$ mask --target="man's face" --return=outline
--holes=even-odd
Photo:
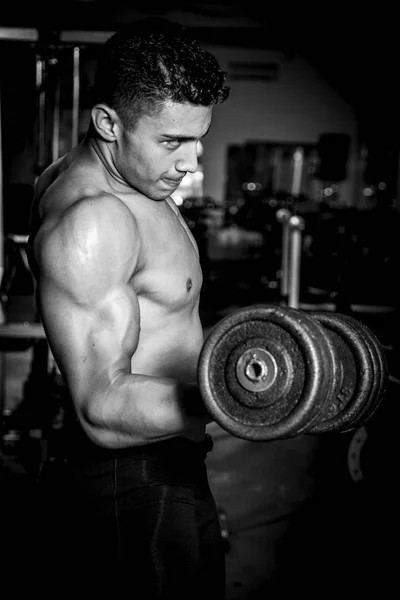
[[[196,172],[198,164],[199,141],[207,132],[211,124],[212,112],[212,107],[196,106],[171,102],[167,102],[156,116],[142,116],[137,123],[134,131],[125,131],[118,150],[118,170],[125,181],[134,188],[154,200],[164,200],[174,192],[187,172]]]

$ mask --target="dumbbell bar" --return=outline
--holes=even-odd
[[[385,353],[376,336],[366,325],[347,315],[319,312],[307,313],[291,307],[256,305],[238,310],[224,318],[215,326],[205,341],[199,358],[198,381],[204,403],[217,423],[237,437],[255,441],[263,441],[288,438],[301,434],[316,434],[332,431],[347,431],[360,427],[375,413],[383,398],[388,383],[388,371]]]

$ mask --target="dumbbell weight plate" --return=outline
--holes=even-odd
[[[198,383],[204,402],[216,422],[235,436],[251,440],[263,441],[293,437],[301,432],[316,419],[332,391],[334,383],[333,351],[324,330],[315,319],[297,309],[265,305],[256,305],[240,309],[222,319],[212,330],[203,345],[198,364]]]
[[[348,315],[340,315],[342,319],[346,319],[364,335],[364,339],[367,344],[370,351],[373,365],[374,380],[369,399],[364,408],[350,424],[351,429],[357,428],[366,423],[373,415],[380,405],[387,388],[389,375],[387,359],[383,348],[378,338],[372,330],[364,323]]]
[[[327,313],[315,311],[310,314],[321,324],[331,339],[335,350],[336,359],[339,365],[339,375],[330,401],[320,415],[316,423],[307,429],[307,433],[319,434],[331,431],[343,431],[352,428],[351,424],[364,409],[369,400],[374,383],[374,369],[370,351],[364,337],[353,324],[336,313]]]

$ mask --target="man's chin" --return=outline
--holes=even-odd
[[[176,191],[177,187],[177,186],[174,187],[170,186],[166,186],[162,189],[159,188],[155,190],[149,190],[149,194],[147,195],[153,200],[158,201],[162,201],[167,199],[170,198],[172,194]]]

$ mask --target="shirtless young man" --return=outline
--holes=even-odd
[[[110,586],[115,590],[129,590],[131,598],[224,598],[224,557],[215,505],[208,484],[204,459],[210,449],[204,427],[212,420],[202,402],[196,386],[198,357],[204,341],[198,310],[202,277],[196,243],[170,196],[186,174],[197,170],[199,142],[210,128],[214,104],[226,99],[229,90],[216,59],[188,37],[183,27],[166,21],[149,19],[135,24],[129,31],[114,35],[105,45],[96,76],[91,122],[83,142],[45,170],[36,185],[30,237],[30,264],[37,283],[37,302],[50,347],[68,389],[74,424],[70,429],[68,449],[60,465],[41,478],[42,508],[47,524],[44,547],[46,568],[66,570],[65,583],[98,591]]]

